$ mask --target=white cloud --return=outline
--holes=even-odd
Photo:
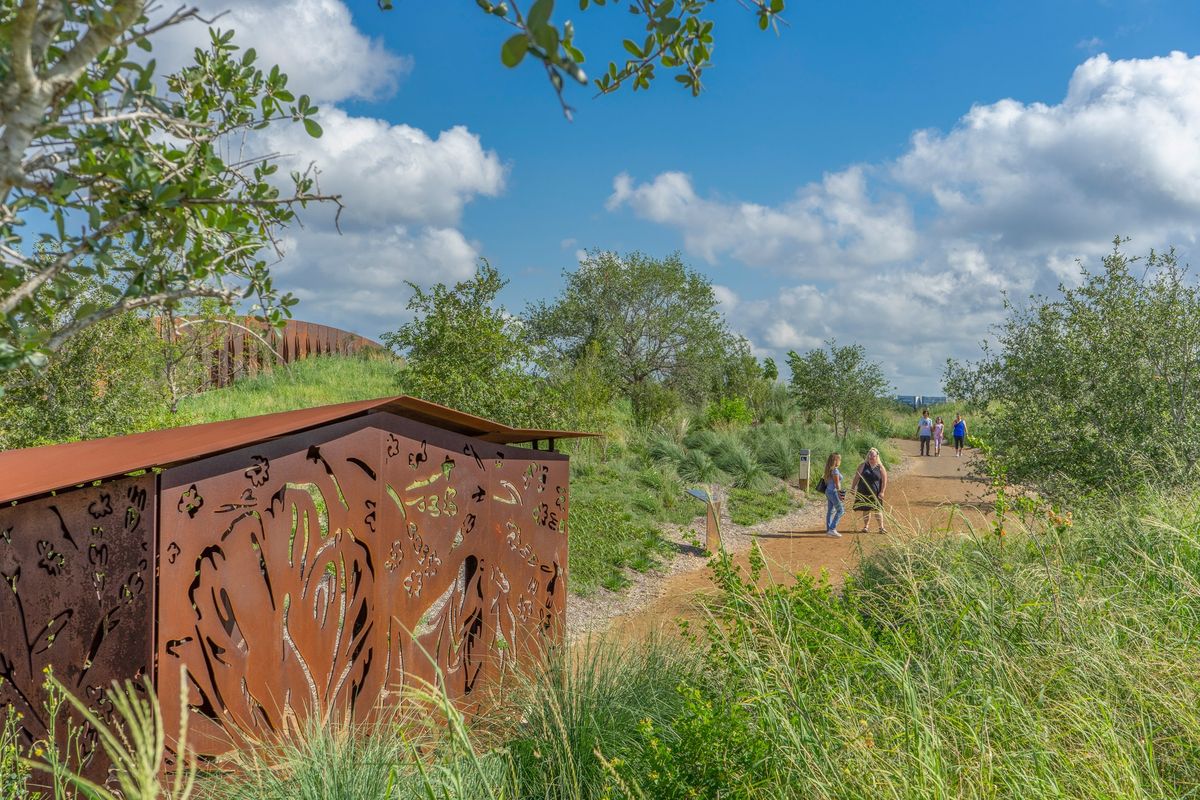
[[[1050,249],[1088,249],[1119,232],[1152,241],[1179,235],[1190,241],[1196,234],[1196,219],[1200,209],[1200,60],[1177,52],[1166,57],[1114,62],[1104,55],[1093,57],[1076,69],[1063,102],[1053,105],[1006,100],[972,108],[948,134],[925,130],[914,135],[909,151],[894,164],[893,175],[905,188],[930,195],[939,209],[938,230],[949,235],[993,238],[1006,247],[1038,252]]]
[[[316,207],[305,214],[305,227],[290,230],[284,259],[275,269],[284,288],[306,290],[315,301],[301,304],[298,316],[320,319],[370,336],[394,327],[406,316],[407,280],[422,285],[463,280],[473,273],[480,251],[458,228],[464,206],[478,197],[495,196],[504,189],[505,170],[496,152],[485,149],[477,136],[459,125],[433,136],[410,126],[351,116],[335,107],[322,114],[324,136],[311,140],[296,126],[269,133],[267,143],[272,151],[290,154],[287,160],[294,169],[316,162],[322,191],[340,193],[345,207],[340,219],[341,233],[334,229],[332,209]]]
[[[420,129],[370,118],[352,116],[333,106],[319,115],[325,134],[314,140],[297,124],[269,129],[265,137],[269,151],[287,154],[294,169],[315,161],[319,169],[322,190],[343,193],[344,218],[360,226],[381,226],[404,222],[446,226],[458,224],[464,205],[476,196],[495,196],[504,188],[505,170],[496,152],[485,150],[478,136],[459,125],[431,137]]]
[[[339,102],[350,99],[376,99],[392,93],[401,78],[412,69],[412,59],[388,51],[379,40],[368,37],[356,28],[347,5],[341,0],[296,0],[284,4],[271,0],[198,0],[191,4],[198,8],[205,19],[213,19],[213,28],[236,31],[234,42],[244,48],[253,47],[258,55],[258,64],[266,70],[277,64],[289,78],[288,87],[295,95],[307,94],[319,103]],[[208,46],[208,26],[194,22],[165,29],[154,40],[154,57],[158,60],[161,72],[173,71],[190,62],[194,48]]]
[[[479,197],[494,197],[504,190],[506,169],[499,156],[463,125],[432,134],[409,125],[351,114],[336,104],[346,101],[379,99],[393,93],[400,78],[412,68],[411,59],[389,52],[382,43],[356,29],[347,3],[340,0],[300,0],[284,5],[271,0],[199,0],[196,4],[206,17],[221,14],[214,26],[238,31],[234,42],[256,50],[262,67],[277,64],[290,76],[288,86],[295,94],[308,93],[321,107],[317,118],[325,133],[315,140],[299,125],[281,122],[249,138],[246,153],[274,154],[279,158],[281,188],[288,191],[286,174],[316,165],[321,192],[340,195],[344,208],[335,228],[333,208],[316,204],[301,212],[301,222],[284,232],[284,258],[272,268],[278,288],[295,293],[302,303],[295,311],[299,318],[336,325],[371,337],[395,327],[407,316],[408,280],[421,285],[468,279],[477,263],[481,248],[459,229],[464,206]],[[168,72],[191,60],[192,49],[208,43],[207,27],[197,23],[169,28],[156,37],[154,55]]]
[[[272,270],[281,284],[293,292],[302,300],[296,316],[331,324],[372,337],[383,331],[395,329],[407,316],[406,305],[409,294],[405,281],[423,285],[439,281],[450,283],[467,279],[473,274],[479,255],[478,247],[454,228],[392,226],[353,235],[327,230],[304,230],[286,241],[288,256]]]
[[[931,393],[936,387],[944,359],[972,356],[991,325],[1003,317],[1003,293],[1019,300],[1031,292],[1047,292],[1078,277],[1077,258],[1094,265],[1116,234],[1131,235],[1137,252],[1167,244],[1192,245],[1200,234],[1200,59],[1176,52],[1160,58],[1114,61],[1101,54],[1076,68],[1060,103],[1024,103],[1009,99],[971,108],[950,131],[920,130],[895,162],[851,167],[799,188],[794,198],[775,207],[698,194],[689,176],[668,171],[640,184],[625,173],[617,176],[608,205],[678,230],[688,253],[711,262],[726,257],[751,267],[778,267],[798,283],[768,299],[725,298],[721,304],[757,345],[777,352],[811,347],[828,336],[864,343],[902,389]]]
[[[916,243],[911,212],[902,199],[892,196],[875,200],[868,190],[866,169],[856,166],[799,189],[794,199],[777,208],[752,203],[700,197],[694,190],[690,176],[679,172],[663,172],[651,181],[637,185],[628,174],[618,175],[606,207],[611,211],[627,205],[642,218],[680,229],[688,251],[712,263],[725,254],[753,266],[772,266],[814,278],[833,268],[867,267],[911,256]]]

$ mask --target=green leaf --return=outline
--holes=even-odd
[[[323,133],[322,127],[314,120],[310,118],[305,118],[303,122],[306,131],[311,138],[320,138]]]
[[[533,33],[535,41],[542,50],[546,54],[556,61],[559,47],[559,32],[554,26],[546,25],[535,30]]]
[[[623,43],[624,48],[633,55],[638,58],[642,58],[644,57],[642,52],[638,45],[631,40],[626,39]]]
[[[530,9],[527,15],[526,20],[527,27],[532,31],[536,31],[537,28],[547,25],[551,16],[554,4],[553,0],[536,0]]]
[[[512,36],[504,42],[501,52],[501,60],[504,65],[511,68],[517,66],[523,59],[527,51],[529,44],[528,36],[524,33],[519,33]]]

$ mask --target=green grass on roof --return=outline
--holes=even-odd
[[[212,422],[399,394],[397,374],[400,362],[389,356],[372,355],[353,357],[315,357],[276,369],[270,373],[242,380],[227,388],[206,392],[186,399],[180,406],[180,416],[188,423]]]

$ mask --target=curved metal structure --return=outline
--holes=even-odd
[[[0,594],[0,699],[23,711],[25,743],[51,735],[41,711],[44,665],[106,716],[105,688],[111,680],[151,675],[163,702],[168,732],[179,729],[179,696],[187,697],[189,744],[200,754],[219,754],[242,740],[288,735],[309,717],[369,720],[413,680],[442,681],[451,697],[467,703],[513,662],[533,657],[559,638],[565,606],[569,501],[567,456],[513,445],[524,440],[562,438],[581,434],[515,429],[411,398],[385,399],[180,429],[176,438],[169,431],[0,454],[0,481],[36,497],[0,508],[0,570],[10,590]],[[22,463],[100,483],[65,489],[50,478],[17,480]],[[163,469],[134,477],[114,477],[114,470],[129,472],[132,453],[141,453],[141,467]]]

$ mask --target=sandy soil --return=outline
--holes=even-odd
[[[843,535],[839,540],[824,534],[824,501],[811,496],[801,509],[753,528],[742,528],[725,519],[722,526],[726,548],[744,571],[748,571],[748,551],[756,541],[766,560],[763,580],[790,583],[797,573],[826,574],[836,586],[861,558],[891,537],[929,531],[960,531],[985,523],[991,505],[986,496],[986,486],[970,474],[974,454],[968,450],[960,460],[954,457],[952,448],[945,448],[938,457],[919,457],[916,441],[892,440],[905,458],[902,464],[890,465],[887,497],[889,533],[861,533],[861,515],[849,510],[839,527]],[[698,600],[715,592],[704,554],[684,544],[686,528],[666,531],[668,538],[675,542],[679,553],[659,570],[636,576],[633,585],[619,594],[602,590],[588,598],[571,597],[567,608],[570,638],[577,641],[596,634],[623,639],[636,638],[662,630],[675,631],[678,619],[695,616]],[[845,471],[849,476],[858,464],[848,464]],[[694,526],[703,531],[702,519]]]

